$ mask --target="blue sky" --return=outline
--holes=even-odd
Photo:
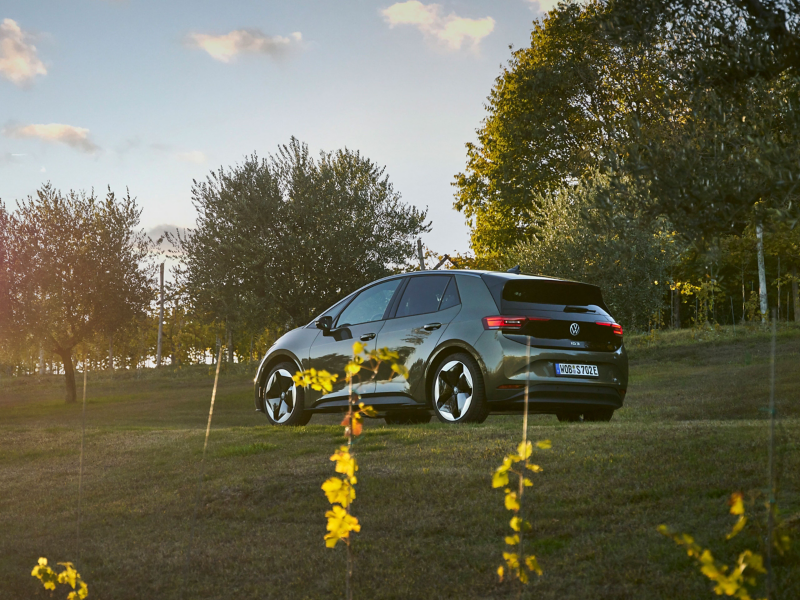
[[[0,197],[10,206],[49,180],[60,189],[130,190],[143,208],[142,224],[148,230],[161,226],[192,226],[196,214],[190,200],[191,180],[204,178],[210,170],[236,163],[253,151],[265,157],[293,135],[308,144],[313,153],[348,146],[382,165],[405,201],[428,209],[434,229],[422,239],[434,252],[468,251],[469,241],[464,216],[453,210],[453,176],[465,166],[465,143],[474,140],[491,86],[510,54],[508,46],[528,45],[532,22],[553,0],[536,0],[405,2],[324,0],[292,2],[184,0],[6,0],[0,9]]]

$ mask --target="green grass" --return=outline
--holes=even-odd
[[[74,562],[90,587],[90,599],[180,598],[185,585],[185,598],[327,598],[344,596],[344,550],[324,548],[326,500],[319,485],[334,472],[329,458],[342,432],[336,416],[316,416],[306,428],[271,428],[252,410],[252,373],[229,373],[220,379],[191,563],[184,569],[213,377],[206,367],[176,372],[89,376],[80,561],[75,540],[81,407],[64,405],[61,378],[0,380],[0,572],[7,597],[50,598],[29,574],[38,557]],[[526,493],[526,511],[535,528],[530,544],[546,573],[530,586],[528,597],[555,599],[688,599],[717,597],[683,551],[655,531],[660,523],[691,534],[729,564],[743,548],[761,549],[755,530],[724,542],[733,519],[727,512],[727,497],[736,489],[755,497],[766,487],[767,421],[769,342],[766,334],[738,329],[736,339],[728,330],[694,337],[686,332],[663,334],[657,341],[631,337],[632,378],[625,406],[610,423],[562,424],[549,415],[531,418],[531,438],[553,440],[553,450],[536,452],[535,459],[545,469]],[[514,587],[496,581],[509,515],[503,508],[503,492],[490,488],[491,472],[520,439],[521,418],[503,415],[478,426],[453,427],[442,425],[389,426],[369,419],[356,447],[360,468],[354,511],[364,527],[354,540],[356,598],[516,598]],[[800,409],[798,405],[800,332],[787,328],[779,337],[777,370],[779,497],[784,516],[794,517],[795,551],[778,563],[779,598],[795,598],[800,582],[797,548],[800,544]],[[755,508],[751,517],[758,523],[764,509]]]

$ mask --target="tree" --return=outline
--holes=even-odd
[[[555,192],[537,198],[530,216],[536,232],[531,239],[519,242],[508,250],[503,268],[519,264],[525,273],[543,274],[592,283],[600,287],[613,315],[627,328],[646,329],[661,306],[670,275],[682,249],[667,221],[643,222],[641,213],[634,210],[616,220],[599,208],[596,196],[604,193],[609,180],[598,175],[589,182],[561,188]]]
[[[425,222],[426,213],[403,203],[381,167],[356,152],[347,149],[321,153],[317,161],[310,156],[307,146],[293,137],[288,145],[280,146],[277,154],[263,160],[252,154],[240,165],[214,172],[203,182],[194,182],[192,193],[198,215],[195,228],[186,235],[175,239],[184,256],[178,276],[193,306],[230,325],[247,322],[251,331],[277,324],[280,328],[302,325],[355,288],[410,265],[414,252],[413,238],[430,228]]]
[[[18,203],[17,211],[8,216],[5,238],[9,258],[4,272],[8,278],[8,319],[2,333],[6,337],[24,337],[44,344],[47,350],[60,356],[65,367],[67,403],[76,401],[76,388],[72,354],[77,345],[102,332],[114,331],[145,311],[153,297],[150,283],[152,268],[143,264],[150,248],[149,238],[141,231],[137,231],[141,211],[129,194],[119,200],[110,190],[103,201],[90,194],[71,192],[64,195],[47,183],[32,197]]]
[[[651,108],[663,95],[664,83],[658,76],[660,49],[638,35],[623,36],[608,27],[606,3],[595,0],[585,5],[562,4],[533,25],[530,47],[517,49],[496,81],[488,99],[487,115],[479,131],[477,144],[467,143],[467,169],[455,177],[456,208],[467,216],[473,226],[471,244],[478,257],[494,253],[536,232],[530,216],[532,204],[563,186],[588,177],[608,155],[628,115],[633,114],[644,120],[662,116]]]

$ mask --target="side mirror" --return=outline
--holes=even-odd
[[[323,316],[315,322],[316,327],[322,331],[324,335],[328,335],[332,327],[333,322],[333,318],[330,316]]]

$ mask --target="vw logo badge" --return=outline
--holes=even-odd
[[[569,330],[571,334],[571,335],[576,336],[579,334],[580,328],[578,324],[579,323],[572,323],[570,326]]]

